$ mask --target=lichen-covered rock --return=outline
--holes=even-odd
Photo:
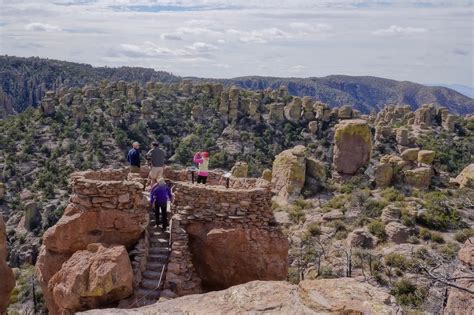
[[[5,226],[2,215],[0,213],[0,284],[0,314],[3,314],[5,312],[10,300],[10,296],[11,292],[15,286],[15,279],[14,275],[12,271],[8,265],[6,260],[8,255],[7,251],[6,236],[6,231]]]
[[[431,165],[432,164],[435,157],[435,152],[430,150],[420,150],[418,153],[418,163],[423,164]]]
[[[415,188],[421,189],[425,189],[429,186],[433,173],[432,169],[429,167],[421,167],[410,170],[407,170],[403,172],[404,176],[404,183]]]
[[[89,244],[86,250],[77,251],[64,263],[61,268],[50,280],[48,286],[49,290],[53,292],[54,299],[59,308],[60,312],[72,312],[100,307],[120,300],[126,298],[132,294],[133,290],[133,273],[131,263],[126,250],[124,246],[115,246],[107,247],[101,244]]]
[[[273,163],[272,172],[272,184],[277,193],[277,201],[283,203],[295,200],[299,197],[301,190],[304,186],[306,170],[306,163],[304,154],[305,150],[305,147],[300,145],[288,150],[286,150],[277,155]]]
[[[393,168],[391,164],[389,163],[381,163],[376,166],[374,171],[375,175],[375,178],[376,186],[382,188],[390,186],[393,176]]]
[[[458,184],[459,182],[460,187],[463,187],[474,188],[474,163],[471,163],[471,164],[464,168],[459,175],[455,179]]]
[[[407,242],[410,235],[410,229],[402,224],[398,222],[389,222],[385,227],[385,231],[387,235],[389,240],[395,243],[400,244],[405,243]]]
[[[312,157],[306,159],[306,176],[308,176],[317,180],[323,183],[326,179],[326,171],[327,173],[326,167],[323,162],[320,161],[314,158],[310,158]]]
[[[265,169],[264,171],[263,169],[262,175],[261,177],[266,180],[270,182],[272,181],[272,171],[269,169]]]
[[[444,119],[443,117],[442,124],[443,128],[448,131],[453,132],[455,128],[455,124],[458,118],[457,116],[453,115],[447,115]]]
[[[275,314],[301,315],[320,314],[368,314],[387,315],[396,314],[399,310],[394,297],[382,290],[365,282],[360,282],[353,278],[339,278],[333,279],[303,280],[297,286],[283,281],[255,281],[240,285],[221,291],[211,292],[200,295],[193,295],[156,303],[149,306],[136,309],[118,309],[94,310],[83,313],[90,315],[107,313],[120,315],[129,314],[141,314],[145,315],[160,314],[194,314],[198,315],[213,314]]]
[[[147,115],[149,115],[153,113],[153,109],[155,102],[156,101],[152,98],[147,98],[141,101],[141,110],[142,114]]]
[[[370,159],[372,147],[372,135],[369,127],[366,121],[357,119],[358,120],[344,120],[337,124],[334,137],[334,141],[335,145],[334,150],[333,160],[336,170],[341,173],[352,175],[356,173],[359,169],[367,164]]]
[[[324,103],[317,101],[313,106],[315,113],[315,118],[318,120],[324,121],[326,122],[330,120],[331,115],[330,113],[331,111],[328,105]]]
[[[425,128],[431,126],[435,115],[435,109],[433,105],[431,104],[426,104],[416,110],[415,113],[414,121],[414,125],[419,127],[421,128]]]
[[[417,161],[420,150],[419,148],[411,148],[404,150],[401,154],[402,159],[406,161]]]
[[[38,227],[41,223],[41,214],[39,210],[38,206],[36,202],[29,202],[25,204],[25,215],[24,226],[28,231],[32,231]]]
[[[303,115],[304,116],[302,116],[305,121],[310,121],[314,119],[315,117],[315,115],[313,107],[313,101],[310,96],[306,96],[302,98]]]
[[[285,118],[284,113],[284,104],[282,103],[273,103],[275,104],[270,104],[268,105],[269,109],[269,121],[275,123],[283,122]]]
[[[237,177],[243,178],[248,177],[248,170],[249,168],[247,163],[245,162],[236,162],[232,168],[231,171],[232,176]]]
[[[40,109],[42,114],[47,117],[49,116],[53,116],[55,114],[56,110],[57,101],[56,100],[53,96],[49,97],[47,96],[43,98],[40,105]]]

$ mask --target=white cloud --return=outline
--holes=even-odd
[[[329,25],[324,23],[318,23],[314,25],[308,23],[300,22],[292,22],[294,23],[290,23],[290,28],[291,28],[301,33],[306,34],[323,32],[331,30],[333,28]]]
[[[231,35],[237,36],[241,42],[250,43],[267,43],[267,42],[290,37],[289,34],[278,28],[272,27],[273,28],[260,29],[262,30],[243,31],[232,29],[227,30],[227,33]]]
[[[296,66],[291,66],[288,70],[289,72],[294,73],[300,73],[304,70],[308,68],[307,67],[302,65],[294,65]]]
[[[41,23],[35,22],[37,23],[30,23],[24,26],[27,31],[39,31],[48,32],[61,31],[61,28],[58,26],[45,23]]]
[[[428,30],[425,28],[407,27],[403,27],[395,25],[391,25],[391,26],[385,29],[381,29],[373,31],[372,34],[378,36],[389,36],[408,35],[426,33]]]
[[[188,51],[184,49],[173,49],[159,46],[152,42],[148,41],[141,45],[127,44],[121,44],[119,52],[127,56],[134,57],[139,57],[139,56],[143,57],[176,56],[184,56],[189,55]]]
[[[190,50],[198,52],[207,52],[217,50],[219,48],[211,44],[209,44],[202,42],[195,42],[191,45],[186,47],[187,48]]]
[[[183,40],[183,39],[179,34],[171,33],[164,33],[160,35],[160,38],[163,40]]]

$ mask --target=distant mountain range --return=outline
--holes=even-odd
[[[449,108],[452,112],[460,114],[474,113],[474,99],[446,87],[432,87],[406,81],[398,81],[375,77],[365,76],[361,77],[337,75],[319,78],[315,77],[307,78],[284,78],[252,76],[229,79],[216,79],[190,78],[198,82],[208,81],[221,82],[227,86],[235,85],[249,89],[277,88],[283,85],[288,87],[290,94],[297,96],[312,96],[315,100],[319,100],[332,106],[351,105],[355,108],[367,113],[373,110],[378,111],[386,104],[408,104],[413,110],[426,103],[434,103]],[[93,67],[89,65],[34,57],[26,58],[10,56],[0,56],[0,118],[20,112],[30,106],[37,106],[46,91],[58,89],[62,86],[75,86],[80,87],[86,84],[107,80],[111,81],[124,80],[130,82],[136,81],[143,83],[150,81],[158,81],[167,83],[178,82],[184,78],[165,72],[146,68],[130,67],[111,68],[107,67]]]

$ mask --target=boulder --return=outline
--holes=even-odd
[[[147,98],[141,101],[141,110],[142,114],[146,115],[150,115],[153,114],[153,109],[155,102],[156,101],[152,98]]]
[[[426,104],[416,110],[415,113],[414,121],[414,125],[419,127],[422,128],[426,128],[432,125],[432,122],[434,118],[435,114],[435,110],[433,105],[429,104]]]
[[[38,206],[36,202],[28,202],[25,206],[25,214],[24,227],[29,231],[31,231],[40,226],[41,222],[41,214],[38,208]]]
[[[372,248],[376,245],[376,240],[367,230],[363,228],[359,228],[351,232],[348,236],[347,241],[348,245],[352,247]]]
[[[408,146],[409,142],[409,137],[408,139],[409,133],[408,129],[404,127],[401,127],[396,130],[396,140],[399,145],[404,146]]]
[[[420,150],[419,148],[411,148],[403,151],[401,154],[402,159],[406,161],[417,161]]]
[[[6,230],[2,215],[0,213],[0,277],[1,281],[0,290],[0,314],[3,314],[5,312],[10,300],[10,295],[12,291],[15,286],[15,278],[13,273],[7,263],[7,258],[8,254],[7,251],[6,234]]]
[[[325,122],[329,121],[331,116],[330,113],[331,111],[328,105],[318,101],[313,106],[315,113],[315,118],[318,120],[325,121]]]
[[[213,228],[209,230],[198,223],[192,223],[186,228],[191,240],[189,244],[192,253],[195,253],[193,263],[197,273],[201,279],[203,287],[212,290],[225,289],[232,286],[255,280],[285,280],[288,272],[288,239],[280,232],[279,236],[274,233],[256,228]]]
[[[365,120],[342,120],[336,127],[334,138],[335,147],[334,148],[333,160],[336,170],[341,173],[352,175],[356,173],[359,169],[367,164],[370,159],[372,147],[372,135],[369,126]]]
[[[338,109],[338,118],[341,119],[351,119],[352,117],[352,107],[349,105],[345,105]]]
[[[380,188],[384,188],[390,186],[393,176],[393,169],[391,164],[389,163],[381,163],[376,166],[374,171],[375,175],[375,178],[376,186]]]
[[[404,183],[415,188],[421,189],[425,189],[429,186],[431,179],[433,175],[433,170],[429,167],[421,167],[410,170],[405,170],[403,173]]]
[[[474,269],[474,238],[469,238],[459,251],[458,256],[460,263],[452,276],[457,277],[462,277],[455,281],[456,285],[466,288],[474,292],[474,280],[467,278],[462,278],[470,275],[467,271]],[[474,314],[474,300],[472,294],[455,288],[450,288],[448,292],[448,297],[446,306],[443,313],[447,315],[468,314]]]
[[[410,229],[402,224],[398,222],[389,222],[385,227],[385,231],[387,235],[389,240],[393,242],[398,244],[407,243],[410,235]]]
[[[455,129],[455,124],[458,118],[457,116],[453,115],[447,115],[442,121],[442,127],[446,130],[450,132],[453,132]]]
[[[262,175],[261,177],[266,180],[270,182],[272,181],[272,171],[269,169],[265,169],[264,171],[263,169]]]
[[[55,113],[55,107],[57,104],[57,100],[51,97],[44,97],[41,102],[40,107],[41,112],[43,115],[44,116],[53,116]]]
[[[315,117],[315,115],[313,107],[313,101],[310,96],[306,96],[302,98],[303,115],[303,119],[306,121],[310,121],[314,119]]]
[[[432,164],[435,157],[435,152],[430,150],[420,150],[418,154],[418,163],[423,164],[431,165]]]
[[[77,251],[67,261],[63,263],[61,268],[50,280],[48,286],[49,290],[53,292],[54,301],[59,308],[60,312],[73,312],[95,308],[115,302],[128,297],[133,293],[133,273],[131,263],[125,247],[120,245],[116,246],[106,247],[101,244],[89,244],[86,250]]]
[[[284,115],[287,120],[295,123],[299,121],[302,113],[302,103],[301,98],[297,97],[291,102],[291,103],[284,107]]]
[[[456,182],[459,183],[459,186],[462,187],[474,188],[474,163],[471,163],[471,164],[464,168],[461,172],[455,179]]]
[[[134,309],[118,309],[92,310],[82,314],[99,315],[106,313],[120,315],[127,314],[141,314],[145,315],[158,314],[276,314],[300,315],[319,314],[373,314],[384,315],[395,314],[399,312],[399,307],[396,303],[394,297],[379,288],[352,278],[339,278],[333,279],[304,280],[297,285],[282,281],[255,281],[232,287],[226,290],[197,295],[192,295],[166,301],[161,301],[150,306]]]
[[[248,171],[249,167],[247,163],[245,162],[236,162],[232,168],[231,171],[232,176],[236,177],[240,177],[243,178],[248,177]]]
[[[384,207],[382,211],[381,218],[382,222],[386,224],[387,223],[392,222],[399,221],[399,220],[401,216],[401,210],[397,207],[394,205],[390,204],[385,207]]]
[[[269,109],[269,121],[274,123],[278,123],[284,121],[285,117],[284,112],[284,104],[282,103],[274,103],[268,105]]]
[[[319,128],[318,126],[318,122],[314,121],[310,121],[308,124],[308,129],[311,134],[316,134]]]
[[[277,202],[284,203],[293,201],[299,197],[301,190],[304,186],[306,170],[305,147],[300,145],[291,149],[283,151],[275,157],[272,169],[272,184],[277,194]]]
[[[326,179],[326,168],[323,162],[320,161],[314,158],[311,158],[311,157],[306,159],[306,176],[312,177],[313,178],[323,183]]]

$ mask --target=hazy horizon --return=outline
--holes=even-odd
[[[453,86],[458,84],[473,89],[473,27],[474,8],[471,1],[309,1],[231,1],[209,0],[192,1],[156,0],[20,0],[10,4],[3,0],[0,15],[0,53],[24,57],[35,56],[90,64],[94,66],[138,66],[171,72],[176,75],[210,78],[229,78],[254,75],[281,77],[321,77],[338,74],[354,76],[374,76],[429,85]]]

